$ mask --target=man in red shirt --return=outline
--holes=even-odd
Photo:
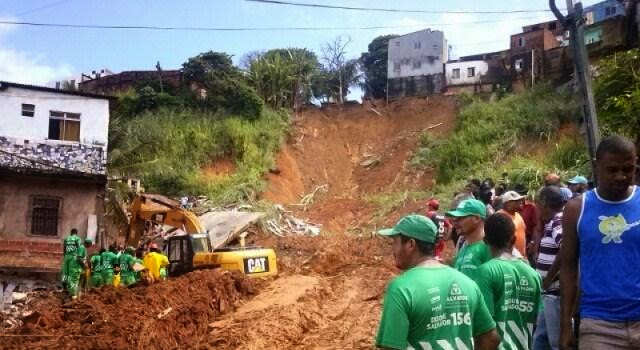
[[[526,238],[528,259],[532,266],[535,266],[535,264],[537,253],[537,248],[539,245],[539,240],[541,236],[540,213],[535,203],[531,202],[527,197],[528,190],[527,186],[520,184],[516,184],[514,190],[519,194],[524,197],[524,200],[522,208],[519,212],[526,225]]]
[[[438,239],[435,248],[435,256],[440,258],[445,247],[445,242],[450,238],[450,234],[452,225],[449,221],[445,216],[438,213],[439,207],[439,202],[436,198],[431,198],[427,203],[427,217],[432,220],[438,229]]]

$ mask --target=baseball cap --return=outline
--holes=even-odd
[[[439,202],[436,198],[431,198],[427,203],[428,206],[431,207],[435,208],[439,208],[440,203]]]
[[[569,201],[573,196],[573,194],[571,190],[565,187],[561,187],[560,189],[563,197],[565,201]]]
[[[515,191],[507,191],[507,192],[503,194],[501,198],[504,204],[505,203],[512,201],[516,201],[526,198]]]
[[[485,204],[478,200],[474,199],[466,199],[459,203],[456,209],[446,213],[447,216],[458,217],[474,216],[478,216],[485,220],[486,216],[486,208]]]
[[[588,181],[586,177],[578,175],[572,178],[567,181],[568,184],[582,184],[587,185],[588,183]]]
[[[86,238],[84,242],[88,244],[93,244],[92,240],[90,238]]]
[[[411,214],[401,218],[393,228],[380,230],[378,233],[383,236],[393,236],[401,234],[411,238],[429,243],[435,243],[437,239],[437,228],[431,220],[424,216],[415,214]]]

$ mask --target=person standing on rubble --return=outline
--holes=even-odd
[[[615,135],[603,139],[597,147],[595,174],[598,182],[597,187],[570,201],[564,208],[562,246],[560,257],[561,326],[560,349],[572,349],[575,345],[572,324],[575,308],[576,295],[579,289],[579,350],[601,349],[616,350],[640,348],[640,273],[638,266],[640,259],[640,191],[634,181],[637,157],[635,143],[624,137]]]
[[[91,256],[90,261],[91,276],[90,279],[90,288],[98,288],[103,285],[102,272],[103,269],[101,255],[106,251],[103,247],[98,253]]]
[[[145,268],[147,269],[151,278],[153,282],[166,279],[166,268],[169,264],[168,258],[161,253],[156,243],[152,243],[150,246],[150,252],[145,256],[143,260]]]
[[[447,216],[453,218],[454,227],[464,237],[465,241],[457,253],[454,262],[454,268],[474,280],[479,266],[491,259],[491,254],[489,248],[483,240],[485,236],[484,227],[484,221],[486,218],[486,205],[477,199],[468,199],[461,202],[456,209],[446,213]]]
[[[67,286],[67,290],[72,299],[76,299],[78,297],[80,290],[80,279],[86,265],[87,252],[87,248],[91,246],[92,243],[91,240],[87,239],[84,244],[78,247],[68,265]]]
[[[70,267],[76,256],[76,252],[81,245],[81,238],[78,236],[78,232],[76,228],[72,228],[69,236],[65,237],[63,241],[63,262],[61,278],[63,289],[68,290],[68,279],[69,271]]]
[[[514,223],[508,215],[502,213],[498,213],[489,217],[485,223],[486,234],[484,239],[490,248],[493,258],[479,267],[476,280],[491,314],[498,326],[498,331],[502,340],[500,349],[507,350],[532,349],[533,331],[540,305],[541,291],[541,277],[524,259],[513,254],[516,240]]]
[[[135,263],[134,252],[134,248],[129,246],[124,251],[119,258],[119,263],[121,280],[121,284],[127,287],[131,286],[136,283],[136,279],[134,273],[133,267]]]
[[[423,215],[409,215],[401,219],[392,229],[382,230],[378,234],[393,238],[393,254],[396,266],[405,272],[392,280],[386,290],[381,318],[375,343],[378,348],[389,349],[496,349],[500,341],[493,321],[477,285],[465,275],[439,262],[434,253],[437,236],[437,229],[434,223]]]
[[[116,252],[117,252],[115,244],[110,246],[108,251],[106,251],[101,254],[102,268],[102,283],[105,285],[113,285],[114,275],[114,271],[117,267],[118,259]]]

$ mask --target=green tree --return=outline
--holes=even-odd
[[[367,97],[377,99],[386,97],[387,77],[388,47],[388,41],[398,36],[396,35],[383,35],[375,38],[368,46],[368,51],[362,54],[360,60],[364,76],[363,88]]]
[[[636,144],[640,143],[640,107],[640,50],[635,49],[625,52],[616,53],[599,62],[598,73],[595,83],[595,97],[599,120],[604,133],[616,133],[625,135],[635,140]]]
[[[236,76],[240,74],[237,68],[233,66],[232,57],[226,53],[209,51],[188,59],[188,61],[183,64],[183,70],[185,78],[188,82],[196,82],[202,84],[209,79],[212,74],[218,77],[229,76]]]
[[[345,40],[339,37],[334,40],[325,44],[322,49],[322,58],[323,68],[322,77],[319,81],[323,83],[322,87],[316,90],[323,91],[324,89],[324,94],[328,94],[328,99],[333,100],[342,105],[349,92],[350,87],[360,82],[359,65],[358,60],[352,59],[347,59],[347,53],[346,48],[352,40],[349,39]]]

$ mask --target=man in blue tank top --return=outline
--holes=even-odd
[[[640,349],[640,244],[640,190],[635,187],[636,152],[634,143],[622,136],[611,136],[601,141],[596,152],[596,167],[597,187],[570,201],[565,207],[563,227],[563,244],[561,256],[561,349],[574,349],[575,340],[573,336],[571,320],[575,310],[575,303],[578,284],[578,269],[580,273],[579,315],[581,320],[579,330],[579,349]]]

